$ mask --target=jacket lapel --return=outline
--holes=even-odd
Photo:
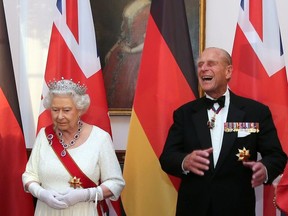
[[[208,127],[206,122],[208,121],[207,110],[203,109],[202,109],[195,115],[194,116],[194,124],[198,125],[196,128],[197,134],[199,134],[200,140],[201,145],[203,149],[206,149],[212,147],[210,131]],[[204,122],[203,120],[204,118]]]
[[[212,147],[212,144],[210,130],[207,125],[208,117],[207,110],[205,106],[204,100],[202,100],[200,104],[201,105],[198,109],[198,111],[192,116],[195,125],[197,125],[197,127],[195,127],[196,131],[200,138],[200,144],[202,148],[203,149],[207,149]],[[213,158],[213,154],[210,154],[210,170],[214,170]]]

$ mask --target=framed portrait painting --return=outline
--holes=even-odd
[[[131,113],[138,75],[145,38],[147,23],[150,12],[151,0],[90,0],[93,16],[96,34],[98,52],[100,56],[109,111],[110,115],[130,115]],[[205,29],[204,24],[205,20],[205,0],[185,0],[186,12],[193,55],[197,57],[204,46],[204,41]]]

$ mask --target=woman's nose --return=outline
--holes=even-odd
[[[59,119],[63,119],[64,118],[63,115],[62,111],[59,111],[58,117]]]

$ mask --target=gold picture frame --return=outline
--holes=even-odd
[[[136,0],[113,0],[113,5],[111,1],[95,0],[90,0],[95,27],[97,42],[97,47],[101,62],[108,103],[109,115],[114,116],[127,116],[131,115],[132,105],[131,100],[126,104],[124,101],[124,106],[120,105],[119,107],[110,95],[109,89],[111,84],[106,80],[118,80],[114,77],[104,77],[108,74],[109,68],[114,68],[113,58],[110,62],[112,52],[116,49],[123,30],[123,26],[125,25],[123,15],[128,13],[129,6]],[[184,0],[185,4],[190,36],[191,40],[191,44],[193,52],[194,59],[198,57],[199,53],[202,52],[205,46],[205,24],[206,0]],[[143,10],[142,16],[148,18],[147,13]],[[130,91],[123,97],[128,97]],[[140,24],[138,25],[144,27],[146,25]],[[144,31],[141,27],[139,31]],[[133,48],[128,51],[133,51]],[[114,96],[118,99],[119,97]]]

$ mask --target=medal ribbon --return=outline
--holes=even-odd
[[[212,111],[213,109],[214,114],[211,119],[211,121],[209,121],[208,120],[207,125],[209,129],[213,129],[215,127],[216,115],[221,111],[222,107],[223,106],[219,106],[217,109],[217,111],[213,105],[212,107]]]

